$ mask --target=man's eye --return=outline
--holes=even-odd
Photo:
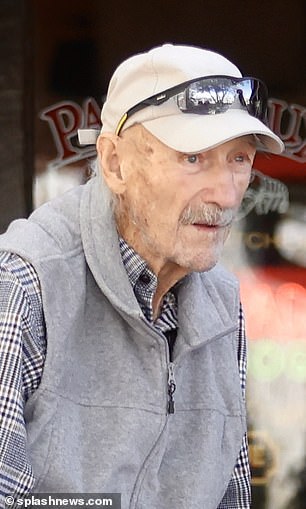
[[[186,159],[189,163],[193,164],[198,162],[199,158],[200,157],[196,154],[189,154],[191,155],[186,155]]]
[[[243,164],[247,164],[252,165],[252,158],[247,154],[240,154],[236,156],[235,155],[235,159],[236,163]]]
[[[251,156],[253,155],[245,154],[237,154],[235,157],[235,161],[239,163],[247,163],[252,164],[254,157]]]
[[[246,156],[242,154],[240,154],[236,156],[235,157],[236,162],[240,162],[242,163],[246,160]]]

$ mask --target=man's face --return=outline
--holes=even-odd
[[[122,177],[125,182],[125,188],[120,198],[116,214],[119,232],[149,264],[156,274],[176,266],[184,273],[209,270],[216,264],[229,231],[233,218],[240,204],[250,179],[250,174],[256,150],[251,136],[245,136],[235,139],[208,151],[197,154],[185,154],[174,150],[164,145],[139,125],[126,130],[118,143],[117,151]]]

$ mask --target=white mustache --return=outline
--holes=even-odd
[[[216,204],[210,203],[202,203],[202,204],[195,206],[190,205],[186,207],[181,215],[180,220],[181,224],[185,225],[196,224],[203,224],[211,226],[220,226],[222,227],[229,226],[233,221],[238,210],[230,208],[224,209]]]

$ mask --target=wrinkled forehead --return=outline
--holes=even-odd
[[[127,151],[133,150],[144,151],[148,151],[152,153],[153,150],[163,147],[168,148],[170,151],[171,149],[164,144],[157,138],[152,134],[141,124],[135,124],[125,130],[120,134],[120,138],[125,142],[125,146]]]
[[[117,147],[117,149],[120,161],[127,162],[136,167],[143,167],[144,170],[149,164],[152,169],[152,156],[164,155],[164,157],[170,158],[173,152],[174,155],[175,151],[161,142],[140,124],[136,124],[125,130],[120,136]]]

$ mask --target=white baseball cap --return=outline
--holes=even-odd
[[[253,87],[252,95],[257,86],[266,90],[263,83],[253,78],[244,78],[238,68],[223,56],[215,52],[192,46],[165,44],[149,51],[135,55],[121,63],[114,73],[110,81],[107,96],[101,112],[102,132],[118,133],[137,123],[141,123],[153,135],[166,145],[180,152],[191,153],[204,151],[243,135],[255,135],[259,143],[259,148],[277,154],[283,151],[284,145],[280,138],[259,118],[248,109],[244,100],[239,98],[245,81],[247,87]],[[221,113],[216,106],[215,94],[230,81],[233,85],[236,97],[229,106],[228,99],[220,99],[224,107]],[[92,129],[79,129],[79,140],[82,145],[95,144],[100,131]],[[186,107],[186,93],[175,90],[168,94],[162,93],[182,84],[187,90],[193,107]],[[154,101],[148,105],[135,106],[152,97]],[[196,97],[200,91],[201,101]],[[207,100],[212,88],[212,96]],[[183,100],[185,107],[180,108]],[[203,103],[210,103],[208,108]]]

